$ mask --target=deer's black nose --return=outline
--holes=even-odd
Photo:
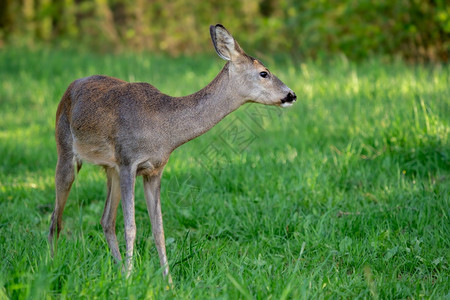
[[[280,101],[283,103],[287,103],[285,102],[290,103],[296,101],[296,97],[295,93],[291,92],[289,92],[287,96]]]

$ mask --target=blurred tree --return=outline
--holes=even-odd
[[[35,34],[35,24],[36,20],[35,19],[35,15],[34,0],[24,0],[22,9],[24,20],[25,28],[25,35],[30,36],[34,36]]]
[[[47,41],[51,38],[52,30],[52,18],[53,14],[51,10],[52,10],[52,4],[51,0],[39,0],[39,6],[36,19],[37,21],[38,27],[37,36],[41,39]]]
[[[12,29],[14,17],[12,14],[13,9],[12,8],[12,4],[13,0],[2,0],[4,1],[0,1],[0,46],[2,45],[1,41],[5,38],[2,36],[6,33],[4,32],[10,32]]]
[[[117,45],[119,41],[119,38],[114,21],[113,14],[111,10],[107,0],[95,0],[96,15],[98,19],[98,28],[100,31],[108,40]]]

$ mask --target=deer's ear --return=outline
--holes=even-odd
[[[239,45],[228,31],[220,24],[215,25],[211,25],[210,30],[211,38],[216,51],[219,56],[223,59],[229,61],[235,61],[239,57],[244,54],[244,52]]]

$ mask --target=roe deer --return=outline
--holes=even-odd
[[[62,214],[76,173],[80,170],[83,161],[103,166],[106,170],[108,192],[101,223],[112,254],[116,261],[122,261],[115,232],[117,208],[121,198],[124,218],[126,249],[124,269],[128,277],[132,268],[133,249],[136,235],[134,193],[136,176],[143,175],[146,203],[156,246],[164,276],[171,282],[166,254],[160,199],[160,185],[162,173],[172,151],[181,145],[206,132],[226,116],[247,102],[255,102],[268,105],[291,106],[296,99],[296,94],[275,76],[258,60],[246,55],[230,33],[221,25],[210,26],[211,38],[217,54],[227,62],[218,75],[204,88],[194,94],[182,97],[172,97],[163,93],[148,83],[129,83],[115,78],[104,76],[95,76],[79,79],[70,84],[59,104],[56,114],[56,125],[55,134],[58,157],[55,176],[56,204],[52,215],[48,238],[52,257],[54,253],[54,234],[57,230],[56,240],[62,228]]]

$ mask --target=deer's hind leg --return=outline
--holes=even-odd
[[[120,201],[121,193],[120,187],[119,176],[116,170],[112,168],[106,168],[108,192],[104,210],[101,222],[102,227],[108,244],[111,251],[111,253],[117,262],[121,261],[121,256],[119,248],[115,228],[116,230],[116,220],[118,205]]]
[[[50,245],[51,256],[53,257],[54,253],[54,237],[55,231],[57,232],[56,241],[62,229],[62,216],[71,187],[75,178],[75,161],[77,165],[77,171],[79,171],[81,167],[81,161],[76,161],[72,147],[72,139],[71,135],[66,134],[70,130],[65,118],[61,117],[59,124],[59,129],[57,126],[56,135],[58,150],[58,160],[55,175],[55,186],[56,194],[55,207],[51,217],[51,222],[49,230],[48,240]]]
[[[124,219],[125,234],[126,248],[126,254],[125,269],[127,277],[129,276],[132,270],[133,266],[132,259],[133,261],[133,256],[134,244],[136,236],[135,211],[134,197],[134,193],[136,177],[136,169],[132,167],[126,166],[121,166],[119,173],[119,177],[121,194],[122,202],[122,207]]]
[[[144,189],[148,213],[150,218],[152,230],[155,242],[160,260],[160,264],[163,269],[163,273],[164,277],[168,277],[169,284],[172,285],[172,281],[171,277],[169,273],[169,269],[167,257],[166,252],[165,241],[161,208],[160,194],[161,178],[162,172],[158,174],[151,176],[143,175]]]

